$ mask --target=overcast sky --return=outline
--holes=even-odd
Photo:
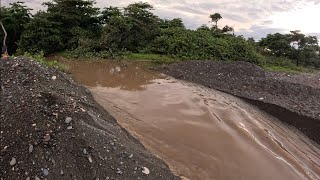
[[[280,32],[285,33],[291,30],[302,30],[303,33],[320,36],[320,25],[319,21],[320,13],[320,0],[177,0],[173,1],[169,0],[142,0],[143,2],[147,2],[155,6],[154,13],[163,18],[171,19],[177,17],[182,18],[187,28],[195,29],[203,24],[207,24],[209,21],[209,15],[216,12],[220,13],[223,18],[219,24],[219,26],[229,25],[234,27],[237,33],[245,36],[246,37],[254,37],[256,40],[270,33]],[[122,7],[140,0],[96,0],[96,6],[102,8],[108,6],[115,6]],[[43,9],[45,8],[41,5],[44,0],[19,0],[26,2],[27,5],[36,10]],[[1,0],[3,5],[14,1],[12,0]]]

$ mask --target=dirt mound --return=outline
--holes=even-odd
[[[318,75],[311,78],[305,78],[306,75],[301,76],[297,75],[291,77],[290,75],[284,78],[285,74],[278,73],[280,74],[268,72],[252,64],[244,62],[226,62],[204,61],[187,61],[158,68],[159,71],[179,79],[186,80],[197,83],[244,98],[249,101],[253,102],[257,105],[261,104],[262,109],[274,115],[283,121],[299,129],[306,134],[306,135],[320,144],[320,89],[318,86],[314,86],[314,81],[317,81]],[[286,110],[281,112],[288,113],[280,116],[276,109],[281,109]],[[300,81],[296,82],[295,81],[296,76],[300,76]],[[318,81],[320,84],[320,76]]]
[[[174,64],[169,68],[172,69],[179,69],[183,71],[187,71],[193,74],[196,73],[206,75],[207,71],[218,75],[219,76],[226,76],[234,78],[239,78],[244,76],[247,77],[265,77],[265,71],[259,67],[253,64],[246,62],[224,62],[214,61],[216,62],[210,61],[189,61],[188,63],[184,63]],[[192,68],[189,67],[194,67]]]
[[[0,107],[1,111],[0,120],[0,179],[74,179],[180,179],[172,174],[166,164],[152,155],[136,140],[117,124],[114,118],[97,105],[86,89],[75,84],[68,76],[55,70],[43,67],[36,62],[21,58],[1,61],[1,96]]]

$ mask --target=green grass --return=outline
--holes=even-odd
[[[283,57],[265,56],[265,62],[261,67],[265,69],[270,71],[285,72],[290,72],[297,73],[302,72],[311,73],[315,70],[314,69],[305,67],[297,66],[296,66],[292,60]]]
[[[123,54],[115,56],[114,60],[120,60],[139,61],[148,62],[152,63],[161,64],[168,64],[180,61],[180,59],[173,57],[172,57],[165,55],[156,54],[138,53],[123,53]],[[111,56],[106,53],[92,53],[78,54],[77,52],[71,51],[67,51],[56,54],[56,55],[67,59],[91,60],[94,59],[96,60],[99,59],[113,59]]]
[[[265,69],[271,71],[282,72],[299,73],[303,72],[306,73],[313,73],[314,71],[313,69],[309,68],[293,66],[279,66],[271,65],[267,65],[262,67]]]
[[[55,60],[46,60],[44,56],[43,52],[37,53],[38,54],[33,54],[26,52],[25,52],[23,56],[26,57],[27,57],[32,60],[34,60],[45,66],[54,68],[58,69],[62,71],[65,71],[66,69],[66,67],[62,64]]]
[[[115,60],[138,61],[144,62],[148,62],[152,64],[168,64],[183,61],[187,59],[183,59],[166,55],[155,54],[141,53],[124,53],[115,57]],[[263,68],[270,71],[285,72],[290,72],[295,73],[304,72],[311,73],[315,71],[310,68],[301,67],[297,67],[291,60],[284,58],[266,56],[264,63],[260,66]],[[78,52],[74,51],[65,51],[57,54],[58,58],[59,56],[67,59],[88,60],[108,59],[112,59],[108,53],[109,52],[99,53],[84,53],[82,54]],[[53,64],[48,65],[50,66],[55,66],[54,61]]]
[[[125,55],[121,58],[127,60],[141,61],[145,61],[157,63],[168,64],[175,62],[180,61],[179,59],[172,57],[170,57],[166,55],[153,54],[137,53],[132,53]]]

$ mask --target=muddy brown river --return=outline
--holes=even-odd
[[[89,89],[97,102],[116,118],[120,125],[127,129],[130,133],[142,142],[146,148],[165,161],[175,173],[183,178],[194,180],[215,179],[260,180],[307,179],[320,179],[320,153],[319,146],[312,142],[301,133],[243,101],[233,96],[201,86],[172,78],[149,71],[139,63],[130,62],[100,61],[64,61],[74,79]]]

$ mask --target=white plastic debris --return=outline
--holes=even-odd
[[[147,175],[150,174],[150,170],[146,167],[143,167],[142,172],[143,173]]]
[[[52,76],[52,80],[56,80],[58,78],[56,76]]]

